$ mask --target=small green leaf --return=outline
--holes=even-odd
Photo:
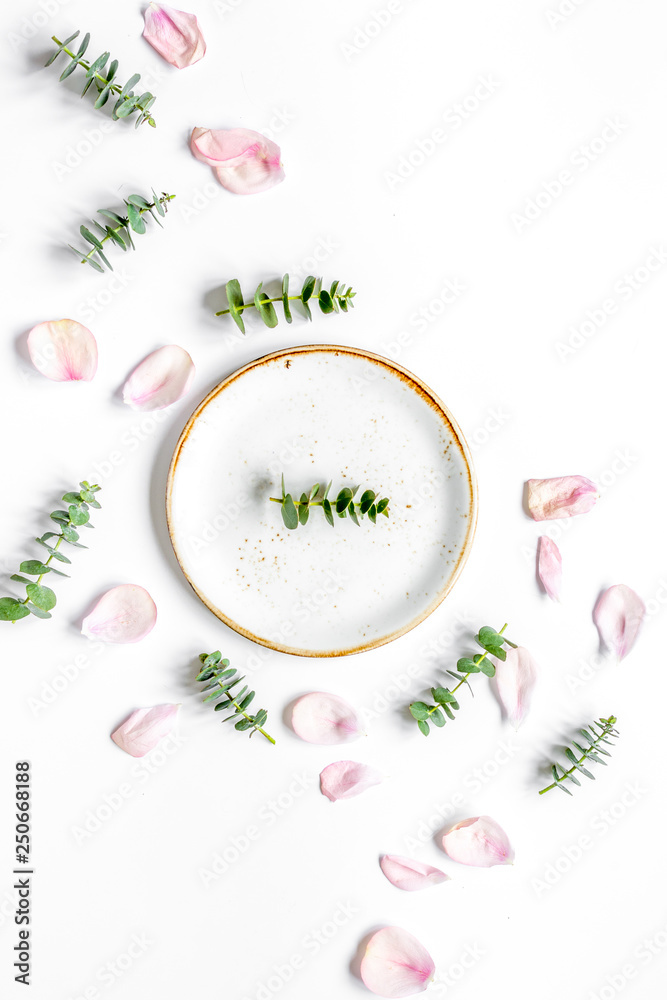
[[[305,525],[308,520],[310,511],[308,501],[308,496],[304,493],[301,497],[301,502],[298,509],[298,518],[301,525]]]
[[[299,522],[298,514],[291,495],[288,492],[281,506],[282,514],[285,525],[289,530],[297,529]]]
[[[314,276],[310,275],[305,278],[302,288],[301,297],[301,302],[305,305],[312,296],[317,279]]]
[[[21,573],[24,573],[33,576],[40,576],[50,572],[50,568],[38,560],[29,560],[21,562],[19,569]]]
[[[412,716],[417,720],[421,720],[428,719],[429,715],[429,706],[425,703],[421,701],[417,701],[409,705],[409,710]]]
[[[431,714],[430,721],[435,725],[440,728],[444,727],[446,725],[446,721],[445,717],[439,709]]]
[[[418,727],[421,732],[424,736],[428,736],[430,732],[429,725],[427,721],[423,720],[418,720]]]
[[[87,510],[77,505],[71,505],[69,508],[69,517],[72,524],[76,526],[80,526],[88,523],[90,519],[90,516]]]
[[[323,314],[331,314],[334,310],[334,305],[330,295],[326,290],[322,289],[319,294],[319,306]]]
[[[26,617],[30,614],[28,607],[17,600],[9,597],[0,598],[0,621],[16,621]]]
[[[49,611],[56,605],[56,596],[53,590],[47,587],[35,584],[29,584],[26,589],[27,595],[34,605],[44,611]]]
[[[288,324],[292,322],[292,318],[289,299],[289,274],[284,274],[282,282],[282,299],[285,318]]]
[[[329,500],[325,498],[322,504],[322,509],[324,513],[326,520],[333,528],[334,524],[334,519],[331,504]]]
[[[345,486],[339,493],[336,499],[336,513],[340,515],[345,512],[351,501],[353,496],[352,490]]]
[[[140,210],[130,203],[127,206],[129,223],[133,231],[140,235],[146,233],[146,225],[142,217]]]
[[[38,618],[43,619],[49,619],[52,617],[50,613],[42,610],[35,605],[29,602],[26,606],[30,614],[31,614]]]

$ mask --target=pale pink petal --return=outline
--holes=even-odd
[[[136,410],[145,411],[161,409],[170,405],[183,397],[189,389],[195,376],[195,367],[189,354],[178,345],[171,345],[160,348],[149,355],[134,369],[123,387],[123,401]]]
[[[160,741],[172,731],[180,705],[165,704],[149,708],[144,708],[134,711],[111,735],[112,740],[123,750],[134,757],[142,757],[152,750]]]
[[[406,857],[391,855],[384,855],[380,860],[380,866],[385,877],[397,888],[407,891],[417,891],[447,881],[450,877],[439,869],[424,863]]]
[[[324,745],[345,743],[359,738],[362,734],[359,720],[355,711],[344,699],[332,694],[320,692],[314,692],[303,696],[295,703],[292,713],[292,726],[296,734],[307,742]]]
[[[374,768],[362,763],[347,760],[333,763],[324,768],[320,775],[320,791],[333,802],[343,799],[353,798],[371,787],[382,782],[382,774]]]
[[[646,611],[644,601],[628,586],[620,584],[609,588],[598,599],[593,615],[602,643],[621,660],[630,652],[638,636]]]
[[[360,968],[361,978],[368,989],[377,995],[389,998],[400,998],[412,996],[425,990],[434,977],[435,967],[433,960],[422,944],[410,933],[398,927],[389,926],[381,929],[372,935],[368,943]]]
[[[555,542],[546,535],[541,535],[538,542],[538,576],[548,596],[553,600],[558,600],[560,596],[562,580],[562,559],[561,554]]]
[[[529,709],[533,691],[537,676],[537,669],[535,661],[531,653],[526,648],[520,647],[507,649],[506,661],[497,661],[495,678],[497,691],[506,715],[512,725],[518,729]]]
[[[81,632],[86,637],[112,643],[136,643],[149,634],[156,622],[157,612],[155,604],[147,591],[142,586],[125,584],[111,589],[102,596],[88,616],[83,620]]]
[[[598,489],[592,481],[582,476],[565,476],[546,479],[532,479],[527,482],[528,492],[528,507],[531,517],[537,521],[566,518],[590,511],[598,498]]]
[[[479,867],[488,867],[499,865],[512,864],[514,860],[514,853],[506,833],[491,817],[481,816],[467,819],[453,826],[442,838],[442,847],[451,859],[462,864]]]
[[[145,25],[143,36],[166,61],[179,69],[189,66],[200,60],[206,52],[206,45],[195,15],[152,2],[144,12]]]
[[[76,321],[69,319],[62,319],[57,321],[49,321],[38,324],[28,334],[27,345],[33,365],[46,377],[55,381],[91,381],[97,371],[98,355],[96,340],[91,331]]]
[[[280,157],[280,146],[260,133],[246,129],[213,130],[196,127],[191,134],[191,150],[196,158],[212,166],[221,185],[231,192],[243,195],[257,193],[268,189],[281,182],[285,176]]]

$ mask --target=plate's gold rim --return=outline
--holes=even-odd
[[[169,535],[175,556],[186,579],[204,605],[218,618],[233,630],[258,644],[276,651],[304,657],[319,658],[346,656],[380,647],[391,642],[410,631],[431,615],[447,596],[458,579],[469,556],[475,534],[478,512],[478,486],[469,446],[456,420],[441,399],[422,380],[407,369],[392,360],[357,347],[326,344],[318,344],[285,348],[262,356],[244,365],[225,378],[207,394],[190,416],[178,440],[170,463],[166,488],[166,516]],[[171,503],[174,478],[181,451],[199,415],[212,399],[249,370],[279,359],[312,352],[341,353],[361,357],[391,370],[408,382],[439,412],[451,429],[458,443],[465,462],[470,489],[470,503],[467,533],[457,562],[446,584],[425,610],[403,627],[379,638],[352,648],[315,651],[281,644],[254,634],[236,622],[211,603],[189,576],[180,557],[172,528]]]

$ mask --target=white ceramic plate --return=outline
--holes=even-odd
[[[320,345],[283,350],[254,361],[225,379],[202,401],[186,425],[172,458],[167,491],[167,512],[171,541],[184,573],[203,602],[226,624],[254,641],[277,650],[307,656],[341,656],[385,644],[417,625],[439,605],[456,580],[471,548],[477,512],[475,479],[469,450],[454,419],[436,395],[415,376],[388,360],[355,348]],[[280,506],[267,498],[280,496],[281,472],[289,492],[298,497],[315,483],[333,481],[332,496],[343,486],[370,488],[390,498],[390,518],[380,516],[375,526],[365,517],[358,528],[346,517],[329,527],[321,510],[313,510],[306,525],[290,531],[283,524]]]

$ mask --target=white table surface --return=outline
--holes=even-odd
[[[3,626],[0,900],[0,980],[3,997],[26,995],[13,981],[13,761],[30,758],[34,775],[33,996],[40,1000],[178,998],[337,1000],[370,995],[349,970],[359,942],[372,927],[397,923],[429,947],[439,972],[428,996],[645,1000],[662,994],[667,969],[663,707],[667,684],[661,651],[667,583],[664,525],[664,321],[667,280],[664,6],[656,0],[514,0],[473,3],[231,0],[193,3],[209,45],[204,61],[180,72],[166,65],[144,42],[139,4],[17,0],[2,11],[4,182],[0,224],[4,335],[0,365],[4,486],[0,554],[5,579],[33,549],[61,492],[87,477],[103,486],[92,544],[59,587],[55,618]],[[473,555],[452,595],[421,627],[387,647],[340,660],[308,660],[265,651],[226,629],[191,593],[171,554],[163,514],[164,481],[173,445],[194,404],[228,372],[271,349],[318,342],[357,345],[395,358],[428,382],[452,410],[473,446],[482,502]],[[533,712],[514,736],[482,677],[454,724],[424,740],[402,711],[468,648],[472,630],[506,621],[510,637],[531,649],[542,667]],[[157,130],[113,124],[42,65],[51,36],[78,29],[92,32],[91,52],[111,49],[124,71],[152,74]],[[285,271],[343,279],[358,289],[355,312],[266,330],[251,322],[245,340],[214,314],[224,282],[237,275],[246,290]],[[266,194],[245,198],[227,194],[188,149],[194,125],[272,130],[283,151],[287,180]],[[534,552],[540,529],[521,510],[524,479],[573,473],[598,480],[603,495],[593,513],[549,528],[562,549],[566,580],[563,605],[551,604],[535,583]],[[135,255],[114,254],[113,277],[79,267],[64,247],[96,210],[152,186],[178,195],[163,231],[140,237]],[[278,746],[222,729],[192,683],[194,655],[214,648],[251,670]],[[537,797],[539,765],[572,727],[614,712],[622,735],[611,765],[574,795]],[[101,366],[91,384],[50,384],[26,361],[25,334],[36,322],[65,315],[86,323],[98,338]],[[182,344],[197,363],[196,383],[188,397],[161,414],[139,416],[119,402],[117,388],[142,356],[166,343]],[[159,624],[138,646],[96,648],[79,634],[80,620],[99,593],[120,582],[142,583],[157,600]],[[306,746],[283,724],[283,710],[295,696],[312,689],[333,690],[366,712],[368,738],[341,749]],[[506,828],[517,850],[516,866],[475,871],[450,863],[430,839],[446,820],[490,813]],[[641,593],[650,611],[640,643],[621,666],[600,658],[591,612],[600,590],[621,581]],[[108,736],[132,708],[181,701],[178,735],[142,763],[122,754]],[[366,761],[386,772],[386,782],[356,800],[333,805],[318,793],[317,774],[341,756]],[[409,854],[448,870],[453,881],[422,893],[400,893],[383,878],[376,860],[384,852]]]

